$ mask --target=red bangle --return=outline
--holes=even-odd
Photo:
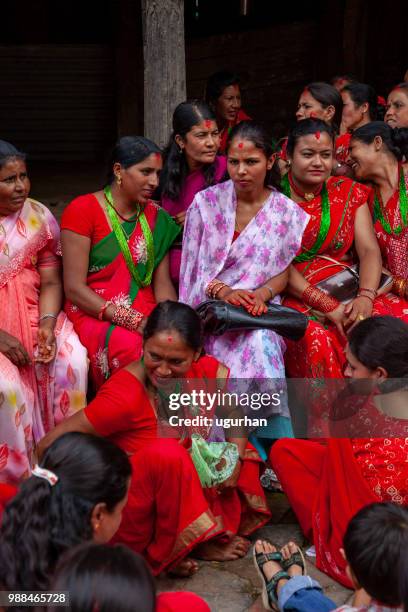
[[[112,302],[108,300],[104,304],[101,308],[97,316],[98,320],[103,321],[103,317],[105,312],[108,307],[108,306],[112,304]]]
[[[368,295],[362,294],[359,292],[357,296],[357,298],[359,298],[363,297],[369,299],[374,305],[374,298],[373,298]]]
[[[359,293],[363,291],[373,293],[371,294],[375,297],[373,298],[377,297],[377,290],[369,288],[365,288],[361,287],[359,289]]]
[[[333,311],[341,304],[336,299],[317,288],[312,285],[308,285],[302,294],[302,298],[305,304],[325,314]]]

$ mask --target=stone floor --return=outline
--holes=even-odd
[[[193,577],[184,579],[177,579],[162,577],[158,579],[158,591],[186,590],[193,591],[205,599],[213,612],[262,612],[264,609],[261,598],[261,584],[252,560],[252,548],[246,557],[237,561],[223,562],[200,562],[200,569]],[[295,540],[305,551],[310,545],[304,538],[294,516],[289,507],[286,497],[280,493],[268,494],[269,502],[273,515],[271,523],[257,531],[250,539],[255,540],[259,538],[267,539],[280,547],[289,540]],[[321,583],[327,596],[334,600],[336,604],[341,605],[349,600],[352,593],[316,569],[311,558],[307,557],[307,573]]]

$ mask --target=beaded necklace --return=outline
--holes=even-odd
[[[125,230],[118,220],[117,212],[115,208],[110,186],[109,185],[104,188],[104,194],[107,204],[106,209],[116,238],[118,242],[129,271],[139,287],[145,287],[151,284],[154,265],[154,249],[153,236],[151,230],[144,213],[139,204],[136,216],[136,224],[139,220],[144,239],[146,244],[147,257],[145,278],[142,280],[139,275],[131,254],[128,243],[130,236],[127,235]]]
[[[329,231],[331,222],[330,205],[326,184],[324,183],[321,189],[320,196],[321,194],[321,218],[319,230],[316,240],[310,249],[303,249],[301,254],[295,257],[294,262],[303,262],[308,261],[314,258],[326,239]],[[291,198],[291,189],[288,175],[286,173],[281,182],[283,193],[289,198]]]
[[[374,222],[379,220],[386,233],[390,235],[399,235],[403,229],[407,227],[408,223],[407,221],[408,201],[404,172],[401,164],[398,165],[399,181],[399,209],[402,223],[394,228],[391,227],[389,220],[385,218],[384,213],[388,216],[380,193],[378,189],[375,189],[374,206]]]

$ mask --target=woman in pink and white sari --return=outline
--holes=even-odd
[[[46,207],[28,197],[30,186],[23,154],[8,143],[0,140],[0,483],[17,483],[22,478],[29,475],[33,460],[35,443],[64,418],[85,405],[88,367],[86,353],[65,314],[60,312],[62,301],[62,285],[60,279],[59,228],[55,219]]]
[[[299,250],[303,232],[309,217],[300,207],[272,187],[273,155],[270,140],[261,127],[252,122],[242,122],[232,130],[227,150],[228,171],[232,180],[211,187],[197,194],[187,213],[184,233],[180,279],[180,300],[195,307],[210,296],[245,308],[255,316],[265,312],[269,301],[280,303],[279,293],[286,287],[289,266]],[[205,349],[230,368],[231,378],[285,379],[283,356],[285,345],[281,337],[268,329],[244,332],[228,332],[220,336],[207,336]],[[273,415],[284,417],[285,421],[276,423],[278,431],[272,437],[279,437],[283,434],[290,435],[289,413],[284,401],[280,403]]]

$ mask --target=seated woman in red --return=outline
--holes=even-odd
[[[212,425],[213,412],[200,405],[196,416],[209,418],[196,425],[187,423],[187,428],[171,429],[167,423],[172,392],[187,393],[194,389],[216,392],[228,377],[228,369],[211,356],[200,356],[202,344],[201,322],[195,311],[185,304],[167,301],[158,305],[148,319],[144,332],[144,360],[130,364],[107,381],[90,404],[47,435],[40,444],[40,453],[57,437],[67,431],[82,431],[106,436],[131,455],[133,473],[128,502],[120,529],[115,537],[115,542],[123,542],[146,557],[155,575],[167,569],[187,576],[198,569],[198,565],[186,556],[194,549],[194,556],[210,560],[233,560],[245,555],[250,543],[236,534],[247,536],[269,520],[270,515],[259,479],[260,457],[241,432],[233,432],[228,442],[235,444],[239,453],[231,475],[216,486],[202,486],[189,453],[192,433],[208,440],[220,439],[220,433]],[[190,405],[188,411],[179,417],[192,417]],[[181,436],[182,441],[167,439]],[[161,438],[156,439],[158,426]]]
[[[284,193],[300,205],[311,217],[303,234],[301,252],[297,255],[291,268],[285,305],[307,313],[310,318],[305,336],[298,342],[287,342],[288,348],[284,359],[289,376],[301,378],[342,378],[345,361],[344,349],[346,342],[345,333],[357,322],[372,315],[388,314],[404,319],[407,315],[408,304],[393,294],[377,295],[382,269],[381,254],[374,232],[368,202],[371,189],[344,177],[330,177],[333,155],[333,144],[334,134],[331,127],[321,120],[306,119],[297,123],[290,132],[288,142],[288,155],[291,162],[291,170],[283,179]],[[359,264],[359,287],[351,301],[343,303],[323,291],[317,285],[354,264]]]
[[[346,563],[340,551],[344,534],[350,519],[362,507],[374,501],[389,501],[400,504],[408,505],[408,439],[407,435],[408,415],[408,324],[392,317],[373,317],[361,322],[350,332],[347,353],[348,362],[346,374],[353,379],[353,384],[368,393],[364,416],[375,415],[374,423],[370,417],[366,423],[365,436],[371,435],[373,425],[379,434],[382,427],[389,432],[389,437],[373,438],[331,438],[324,444],[315,441],[288,439],[278,440],[272,448],[270,459],[305,535],[315,543],[318,567],[343,584],[350,587],[350,582],[345,572]],[[339,419],[334,425],[333,433],[345,435],[345,429],[339,431]],[[343,424],[350,420],[345,418]]]
[[[392,274],[394,279],[393,292],[408,301],[408,162],[408,147],[408,128],[402,129],[394,129],[382,121],[376,121],[359,128],[353,134],[351,143],[350,158],[356,176],[359,180],[370,181],[374,188],[370,198],[370,206],[374,222],[374,227],[383,257],[383,263]],[[405,301],[405,311],[408,305]]]
[[[228,71],[220,71],[211,75],[207,81],[205,98],[210,107],[216,115],[216,120],[220,133],[220,141],[219,152],[225,154],[228,137],[233,127],[242,121],[246,121],[251,119],[241,107],[241,100],[240,79],[238,75]]]
[[[78,197],[69,204],[62,215],[61,228],[64,274],[64,288],[67,299],[65,310],[88,353],[94,385],[98,388],[111,373],[141,356],[142,338],[139,327],[143,317],[149,315],[156,303],[166,299],[176,299],[176,294],[169,273],[168,251],[180,229],[167,213],[150,199],[158,184],[158,176],[162,167],[161,150],[147,138],[128,136],[119,140],[112,153],[111,176],[104,190]]]
[[[123,612],[201,612],[211,612],[208,604],[194,593],[186,592],[172,592],[157,594],[154,580],[143,558],[126,547],[121,545],[111,546],[94,543],[87,543],[74,548],[67,552],[60,560],[53,578],[51,589],[57,592],[70,592],[69,612],[114,612],[119,610]],[[58,612],[54,605],[49,605],[46,612]]]

